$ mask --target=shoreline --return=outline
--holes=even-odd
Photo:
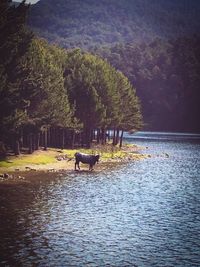
[[[61,176],[68,173],[75,173],[74,167],[75,161],[73,154],[78,150],[58,150],[49,148],[47,151],[41,150],[37,151],[30,155],[10,156],[5,162],[11,165],[10,167],[0,167],[0,184],[16,184],[30,182],[39,179],[41,180],[42,175],[44,179],[56,174],[56,175]],[[145,147],[139,147],[135,145],[125,145],[120,149],[116,149],[115,151],[111,151],[110,148],[105,150],[104,146],[102,150],[97,147],[93,148],[92,152],[99,152],[100,156],[100,162],[94,166],[94,172],[100,172],[107,169],[111,166],[118,166],[121,164],[125,164],[131,161],[144,159],[150,157],[150,155],[140,153],[140,151],[146,149]],[[47,163],[42,162],[37,159],[45,156],[51,156],[51,162]],[[80,164],[81,170],[75,172],[90,172],[87,164]],[[84,150],[90,154],[91,150]],[[32,158],[33,162],[30,162]]]

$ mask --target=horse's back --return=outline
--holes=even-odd
[[[94,157],[95,157],[94,155],[90,155],[78,152],[76,154],[75,152],[75,157],[77,161],[82,161],[80,162],[85,163],[89,164],[94,161]]]

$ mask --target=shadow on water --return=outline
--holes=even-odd
[[[133,142],[148,148],[152,158],[120,165],[121,166],[111,165],[106,169],[91,171],[83,170],[60,175],[52,174],[46,179],[42,176],[27,184],[15,185],[0,185],[0,265],[5,266],[111,266],[166,267],[170,266],[191,267],[200,266],[200,165],[199,161],[200,155],[200,144],[184,140],[157,141],[149,137],[151,141],[138,139],[133,141],[129,135],[127,141]],[[170,157],[163,157],[163,152],[167,153]]]
[[[24,237],[24,233],[28,231],[28,226],[22,222],[26,220],[22,215],[23,211],[28,211],[32,205],[35,197],[32,189],[25,185],[14,185],[16,186],[2,184],[0,187],[0,212],[1,216],[0,223],[0,235],[1,239],[0,246],[0,257],[2,266],[20,266],[22,263],[20,257],[18,253],[23,245],[28,241]]]

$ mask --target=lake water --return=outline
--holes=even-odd
[[[60,177],[53,177],[47,180],[37,180],[37,182],[25,185],[11,186],[1,186],[0,203],[0,266],[100,266],[175,267],[200,267],[200,136],[196,135],[157,133],[139,133],[135,135],[125,135],[126,142],[138,144],[147,147],[143,152],[151,154],[151,158],[139,161],[131,162],[99,172],[73,172]]]

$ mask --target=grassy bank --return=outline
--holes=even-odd
[[[31,171],[42,171],[49,172],[53,171],[74,170],[74,154],[78,151],[83,153],[92,154],[100,154],[100,164],[94,168],[100,170],[106,165],[104,164],[126,162],[130,160],[139,160],[148,156],[139,153],[140,148],[134,145],[124,145],[122,149],[119,149],[119,147],[114,147],[111,145],[107,145],[103,146],[99,145],[100,146],[94,146],[90,149],[65,149],[61,150],[52,148],[50,148],[46,151],[42,150],[35,151],[32,155],[26,154],[22,154],[18,156],[10,156],[5,160],[0,161],[0,175],[2,176],[2,180],[4,180],[3,177],[4,174],[14,174],[15,177],[19,177],[15,174],[19,174],[20,172],[31,173]],[[81,169],[88,170],[88,165],[81,164]]]

